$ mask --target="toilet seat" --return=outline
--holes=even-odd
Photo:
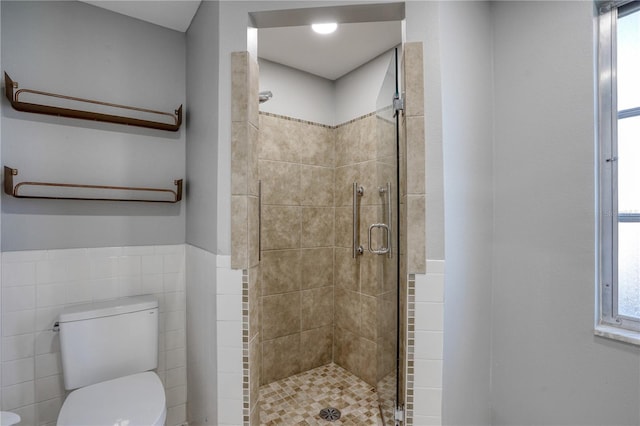
[[[143,372],[103,382],[77,389],[69,394],[64,403],[59,414],[57,422],[57,426],[163,426],[166,416],[166,409],[164,388],[158,376],[153,372]]]

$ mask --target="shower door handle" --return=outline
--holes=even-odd
[[[358,198],[364,194],[364,189],[361,185],[360,187],[357,182],[353,182],[353,210],[352,214],[353,228],[353,245],[352,256],[354,259],[363,254],[364,250],[360,244],[359,233],[359,219]]]
[[[381,255],[389,253],[390,251],[391,231],[388,225],[384,223],[374,223],[369,226],[368,235],[368,249],[372,254]],[[376,249],[372,248],[372,232],[374,228],[380,228],[385,230],[387,239],[386,246],[383,246]]]

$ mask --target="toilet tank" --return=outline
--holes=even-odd
[[[153,296],[137,296],[107,301],[73,306],[66,309],[58,316],[59,332],[63,373],[65,389],[70,390],[100,382],[156,368],[158,361],[158,300]]]

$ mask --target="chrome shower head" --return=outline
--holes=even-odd
[[[263,92],[259,92],[259,103],[263,103],[268,101],[269,100],[273,97],[273,95],[271,91],[261,91]]]

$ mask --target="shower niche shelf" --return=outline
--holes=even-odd
[[[24,181],[14,185],[14,176],[18,176],[18,170],[10,167],[4,166],[4,192],[8,195],[17,198],[42,199],[82,200],[101,201],[128,201],[154,203],[177,203],[182,200],[183,186],[183,179],[174,180],[175,189],[94,185],[63,183]]]
[[[14,109],[18,111],[104,122],[128,125],[175,132],[179,130],[182,123],[182,105],[172,113],[110,103],[69,96],[29,89],[18,89],[18,83],[12,80],[5,71],[5,94]],[[57,103],[60,105],[53,105],[22,101],[19,99],[21,94],[33,96],[48,100],[53,104]],[[103,112],[86,110],[90,107],[112,111],[114,114]],[[130,116],[115,114],[117,111],[125,111]],[[138,117],[131,116],[138,113]],[[81,108],[72,108],[73,105]]]

